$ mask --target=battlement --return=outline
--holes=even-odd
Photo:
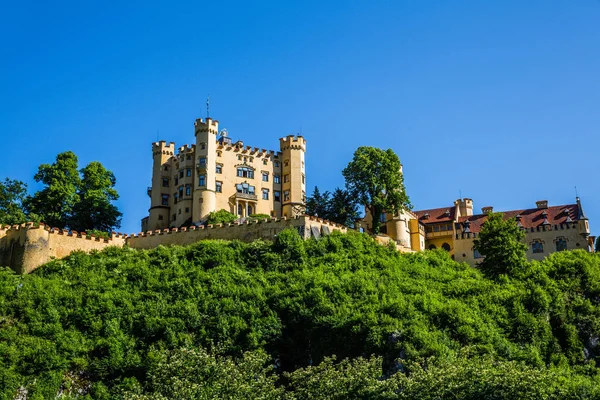
[[[171,142],[167,145],[166,141],[160,141],[158,142],[154,142],[152,145],[153,155],[165,154],[168,155],[173,155],[175,150],[175,142]]]
[[[178,151],[178,155],[190,152],[194,152],[195,150],[195,145],[193,144],[187,145],[189,144],[185,144],[185,145],[179,147]]]
[[[218,136],[218,120],[214,120],[210,118],[203,119],[201,118],[197,118],[194,124],[195,130],[195,134],[198,134],[200,132],[208,132],[213,133]]]
[[[282,151],[288,149],[301,150],[306,151],[306,141],[302,135],[295,136],[293,135],[289,135],[283,138],[280,138],[280,148]]]

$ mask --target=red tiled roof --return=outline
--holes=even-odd
[[[420,222],[426,225],[431,224],[446,222],[450,222],[454,221],[455,215],[455,206],[453,205],[449,207],[439,208],[426,210],[412,211],[417,217]],[[449,215],[445,213],[449,210]],[[426,214],[430,215],[426,218]]]
[[[502,212],[504,215],[504,219],[514,218],[519,214],[521,217],[521,223],[524,228],[534,228],[542,225],[544,221],[543,214],[545,210],[548,222],[552,225],[558,225],[566,222],[568,216],[574,221],[578,220],[579,210],[577,203],[569,205],[551,206],[547,208],[538,208],[518,210],[506,211]],[[482,224],[487,220],[487,214],[480,214],[471,216],[459,218],[459,222],[463,223],[468,219],[470,223],[470,231],[475,233],[480,232]]]

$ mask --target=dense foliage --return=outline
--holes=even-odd
[[[6,178],[5,182],[0,184],[0,224],[17,224],[29,221],[37,222],[42,221],[53,227],[72,229],[78,231],[93,230],[107,233],[120,226],[122,214],[113,203],[120,198],[114,188],[116,181],[114,174],[97,161],[92,162],[78,171],[78,158],[73,152],[67,151],[57,155],[54,163],[40,165],[33,179],[44,186],[31,196],[27,196],[27,185],[22,182]]]
[[[336,188],[333,193],[326,191],[321,193],[316,185],[313,192],[306,200],[306,214],[319,217],[328,220],[353,228],[356,222],[360,217],[358,206],[357,199],[346,190]]]
[[[505,219],[502,213],[490,213],[486,221],[482,226],[478,238],[474,240],[474,249],[478,251],[484,258],[478,265],[480,270],[485,274],[491,277],[497,277],[504,274],[510,274],[515,275],[521,272],[527,263],[526,254],[527,246],[523,241],[525,237],[524,230],[517,226],[515,218]]]
[[[226,210],[222,209],[217,211],[213,211],[208,214],[206,222],[208,224],[225,224],[232,223],[238,219],[238,216]]]
[[[394,214],[403,209],[410,208],[410,202],[405,190],[404,181],[399,158],[391,149],[385,150],[373,147],[361,146],[355,151],[353,158],[342,172],[345,179],[347,189],[351,198],[355,199],[359,204],[363,204],[370,213],[372,218],[372,225],[371,229],[374,234],[378,234],[381,225],[380,218],[383,213]]]
[[[180,398],[384,398],[465,399],[526,398],[600,398],[595,363],[600,351],[600,256],[580,251],[555,253],[542,262],[526,263],[516,278],[509,274],[490,280],[478,270],[453,261],[444,250],[402,255],[362,234],[333,234],[318,240],[303,241],[295,231],[283,231],[274,242],[203,241],[187,247],[162,247],[146,251],[115,247],[91,254],[75,253],[63,260],[56,260],[25,277],[0,269],[0,399],[13,399],[16,394],[26,392],[28,400],[64,397],[151,399]]]

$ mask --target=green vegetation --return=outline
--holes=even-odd
[[[256,214],[252,214],[248,216],[248,220],[253,222],[258,221],[262,221],[266,219],[269,220],[272,218],[271,216],[267,214],[262,214],[258,213]]]
[[[372,217],[372,234],[378,234],[381,226],[380,218],[383,213],[394,214],[403,209],[409,209],[411,205],[405,190],[399,157],[391,149],[385,150],[362,146],[355,151],[353,158],[342,172],[346,182],[346,186],[350,197],[360,204],[364,204]]]
[[[487,274],[451,260],[444,250],[402,255],[361,233],[333,234],[318,240],[303,241],[294,230],[281,232],[273,242],[203,241],[187,247],[162,247],[146,251],[115,247],[88,255],[78,252],[62,260],[55,260],[27,276],[18,276],[8,269],[0,270],[0,399],[11,399],[26,390],[28,399],[66,398],[185,399],[221,398],[358,399],[491,399],[600,398],[600,378],[595,363],[600,353],[600,255],[578,251],[555,253],[542,262],[523,263],[517,278],[509,273],[489,279]]]
[[[52,164],[44,164],[40,165],[34,179],[44,185],[42,189],[30,196],[27,195],[27,185],[22,182],[6,178],[5,182],[0,184],[0,224],[19,224],[27,221],[38,222],[42,221],[52,227],[72,229],[78,231],[101,231],[107,234],[113,229],[120,227],[122,213],[112,203],[120,198],[114,188],[116,181],[113,173],[105,168],[100,162],[95,161],[78,171],[78,158],[72,151],[57,154],[56,161]]]
[[[481,271],[491,277],[499,277],[500,275],[507,274],[515,275],[520,273],[527,263],[526,253],[527,249],[527,245],[523,242],[525,235],[524,231],[516,225],[516,219],[509,219],[503,220],[503,213],[491,213],[488,217],[487,221],[483,224],[478,239],[474,240],[474,249],[478,251],[485,258],[478,265]]]
[[[210,225],[219,224],[227,224],[232,223],[238,220],[238,216],[228,211],[222,209],[218,211],[209,212],[206,223]]]
[[[328,191],[321,193],[317,187],[315,187],[312,195],[307,198],[306,205],[306,214],[316,216],[328,220],[353,228],[355,223],[360,217],[358,210],[358,204],[355,198],[346,190],[338,188],[334,190],[333,194]]]

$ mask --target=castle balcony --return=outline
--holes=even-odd
[[[244,193],[237,192],[232,196],[233,199],[242,200],[258,201],[258,197],[256,194]]]
[[[148,196],[150,196],[151,198],[152,187],[147,187],[147,192]]]

